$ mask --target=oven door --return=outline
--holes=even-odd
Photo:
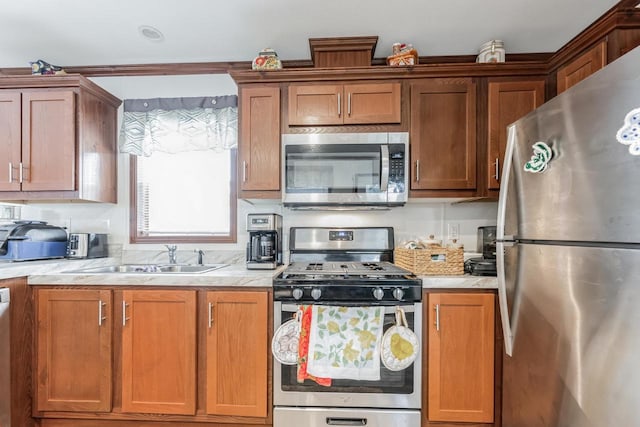
[[[334,379],[329,387],[321,386],[310,380],[306,380],[302,383],[297,383],[297,365],[283,365],[274,359],[274,406],[354,407],[399,408],[410,409],[419,409],[421,405],[421,345],[415,362],[405,370],[397,371],[390,371],[381,363],[380,381],[365,381],[341,379]],[[422,337],[422,303],[412,303],[410,304],[399,304],[405,311],[408,325],[418,337]],[[295,304],[275,302],[274,313],[274,323],[275,329],[294,316],[299,306]],[[385,307],[384,331],[395,324],[395,305]]]

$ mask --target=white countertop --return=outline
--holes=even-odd
[[[498,285],[497,281],[497,277],[489,276],[472,276],[467,274],[462,276],[420,276],[423,282],[423,288],[426,289],[497,289]]]
[[[39,274],[46,274],[68,270],[105,266],[117,264],[120,260],[116,258],[75,259],[61,259],[55,259],[13,262],[5,261],[0,262],[0,279],[6,279],[29,276]]]
[[[115,274],[103,273],[78,273],[73,270],[120,264],[118,258],[99,258],[74,260],[66,259],[56,259],[50,260],[0,263],[0,279],[5,279],[28,276],[28,285],[126,285],[137,286],[141,285],[156,286],[227,286],[250,287],[272,287],[272,279],[286,267],[282,266],[275,270],[247,270],[244,264],[232,264],[226,267],[206,273],[182,274],[175,274],[119,273]],[[497,289],[497,277],[463,275],[465,276],[420,276],[423,282],[423,289]]]
[[[81,273],[70,271],[64,272],[62,271],[30,275],[28,279],[28,285],[111,285],[115,286],[122,285],[137,286],[141,285],[154,286],[226,286],[249,287],[271,287],[273,277],[281,272],[284,266],[274,270],[247,270],[244,264],[231,264],[231,265],[206,273],[181,274],[127,273]],[[73,271],[76,267],[65,269]]]

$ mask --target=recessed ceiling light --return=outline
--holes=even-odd
[[[157,29],[151,26],[143,25],[138,28],[140,34],[145,38],[151,41],[156,42],[160,42],[164,40],[164,35]]]

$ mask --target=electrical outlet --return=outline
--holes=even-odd
[[[457,240],[459,239],[459,224],[455,223],[450,223],[447,225],[448,229],[448,241]]]

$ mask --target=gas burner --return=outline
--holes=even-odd
[[[363,263],[362,266],[371,270],[379,271],[383,271],[385,269],[376,263]]]
[[[321,263],[310,263],[306,266],[305,270],[310,271],[319,271],[323,270],[323,264]]]

